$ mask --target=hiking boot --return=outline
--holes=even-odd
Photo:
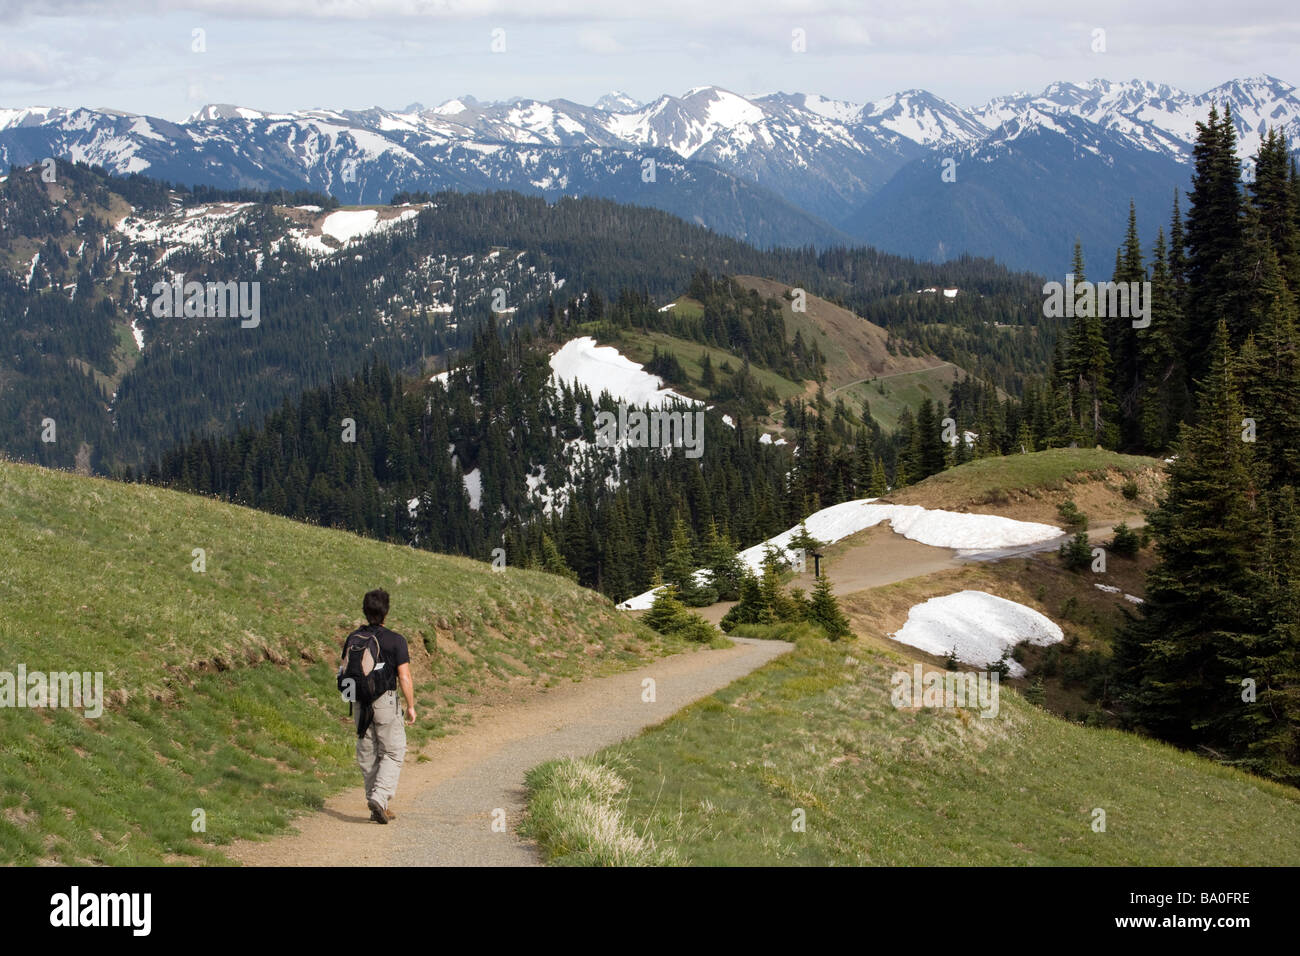
[[[394,818],[392,814],[374,800],[368,800],[367,803],[371,811],[370,818],[373,821],[382,824],[387,824],[390,820]]]

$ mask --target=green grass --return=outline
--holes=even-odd
[[[1160,459],[1118,453],[1097,448],[1056,448],[1032,453],[980,459],[941,472],[890,496],[890,500],[909,501],[913,499],[930,507],[945,507],[947,503],[958,500],[993,501],[1013,491],[1028,490],[1063,490],[1069,481],[1082,477],[1103,479],[1111,470],[1130,476],[1149,469],[1164,470]]]
[[[655,348],[676,355],[686,372],[690,387],[684,390],[694,397],[708,398],[710,391],[700,385],[702,370],[700,359],[703,354],[708,353],[719,381],[726,380],[727,374],[719,370],[723,362],[729,362],[733,370],[740,370],[744,360],[733,353],[659,332],[639,330],[620,330],[618,341],[614,343],[620,351],[632,360],[643,364],[651,359]],[[760,385],[773,388],[781,400],[803,394],[804,387],[772,371],[751,365],[751,371]]]
[[[175,492],[90,479],[0,460],[0,605],[0,671],[102,671],[107,708],[97,720],[70,709],[0,708],[0,863],[144,863],[224,860],[219,847],[235,839],[281,831],[294,814],[321,805],[329,793],[356,778],[350,722],[334,688],[334,667],[342,637],[359,622],[361,594],[383,585],[393,596],[389,624],[409,639],[421,719],[409,734],[413,746],[455,730],[468,720],[464,703],[498,699],[517,687],[543,686],[629,668],[685,645],[637,624],[601,596],[553,576],[517,569],[495,573],[484,563],[390,545]],[[194,809],[206,812],[206,833],[191,830]],[[206,550],[206,572],[192,571],[195,548]]]
[[[557,850],[557,858],[567,865],[584,866],[632,866],[671,865],[678,862],[675,852],[658,848],[653,841],[633,832],[622,816],[622,793],[627,785],[613,767],[596,764],[590,761],[567,758],[546,764],[530,772],[526,781],[528,788],[538,796],[532,803],[521,827],[523,834]]]
[[[894,708],[890,699],[890,674],[911,664],[899,655],[862,644],[803,639],[796,649],[628,742],[595,755],[590,762],[614,770],[621,782],[619,825],[684,863],[705,865],[1300,865],[1300,793],[1124,732],[1080,727],[1037,709],[1004,686],[997,718],[982,718],[974,711]],[[533,776],[532,807],[551,799],[545,766]],[[552,863],[564,863],[574,850],[539,835]],[[1105,832],[1094,831],[1095,809],[1105,810]],[[793,829],[800,810],[805,820],[804,833]]]
[[[864,399],[868,402],[872,417],[888,432],[896,431],[904,408],[916,413],[925,397],[946,407],[951,386],[963,373],[955,365],[945,364],[933,368],[894,374],[868,382],[862,382],[844,387],[829,394],[832,399],[843,399],[855,412],[860,412]]]

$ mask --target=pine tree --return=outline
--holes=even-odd
[[[735,600],[739,598],[740,587],[744,573],[744,568],[738,557],[736,548],[732,542],[718,532],[716,522],[710,520],[702,552],[703,566],[709,570],[712,585],[717,594],[717,600]]]
[[[1294,785],[1300,785],[1300,520],[1294,488],[1287,486],[1275,493],[1271,504],[1272,528],[1269,536],[1268,589],[1270,627],[1264,639],[1238,665],[1255,683],[1254,702],[1245,693],[1236,727],[1236,749],[1245,755],[1238,761],[1254,772]]]
[[[1234,358],[1225,321],[1218,324],[1207,375],[1199,394],[1197,423],[1184,426],[1177,459],[1170,466],[1166,499],[1149,521],[1160,562],[1148,573],[1146,599],[1139,618],[1117,640],[1116,657],[1135,719],[1154,733],[1185,746],[1227,747],[1243,674],[1230,663],[1265,632],[1267,607],[1259,601],[1262,589],[1260,542],[1264,536],[1264,512],[1251,443],[1242,440],[1242,417]]]
[[[701,584],[696,578],[696,561],[684,520],[679,517],[674,522],[669,550],[663,569],[664,580],[675,588],[680,598],[687,606],[696,607],[706,606],[717,601],[717,590],[711,585]]]
[[[1146,329],[1136,330],[1140,367],[1141,396],[1138,411],[1138,448],[1151,453],[1164,453],[1174,440],[1178,423],[1186,418],[1190,402],[1187,393],[1186,365],[1177,344],[1183,321],[1179,292],[1174,270],[1171,265],[1172,253],[1162,230],[1158,234],[1154,249],[1151,281],[1150,324]],[[1177,221],[1176,205],[1174,215]]]
[[[851,635],[851,628],[847,617],[842,613],[837,600],[831,589],[829,578],[823,574],[816,581],[807,614],[809,620],[821,626],[832,641]]]
[[[1187,286],[1184,307],[1187,320],[1183,346],[1191,358],[1190,376],[1197,381],[1205,374],[1217,323],[1222,316],[1228,319],[1230,331],[1236,336],[1239,317],[1234,306],[1238,288],[1232,277],[1240,264],[1242,199],[1239,185],[1240,171],[1236,153],[1236,135],[1228,105],[1221,116],[1213,105],[1206,123],[1198,122],[1189,210],[1186,218]]]
[[[545,572],[557,575],[577,582],[577,574],[565,562],[550,536],[544,533],[542,537],[541,550],[541,567]]]
[[[1145,331],[1133,328],[1132,315],[1108,316],[1104,320],[1105,336],[1113,367],[1111,385],[1120,417],[1120,444],[1126,448],[1138,447],[1141,437],[1142,410],[1141,405],[1144,394],[1143,366],[1138,337]],[[1135,206],[1131,200],[1125,242],[1117,252],[1116,266],[1112,282],[1128,284],[1147,281],[1137,228]]]
[[[739,602],[723,616],[720,623],[723,630],[729,632],[740,624],[769,624],[774,622],[775,618],[771,607],[766,598],[764,590],[757,576],[746,569],[741,584]]]
[[[1073,440],[1083,446],[1100,445],[1113,448],[1119,441],[1118,412],[1111,388],[1111,360],[1094,295],[1092,307],[1088,307],[1086,300],[1076,303],[1076,315],[1070,332],[1065,364]],[[1086,281],[1081,245],[1076,241],[1072,269],[1077,287]]]
[[[1286,135],[1270,127],[1254,158],[1255,176],[1248,188],[1251,204],[1258,212],[1263,231],[1278,258],[1282,273],[1293,294],[1300,294],[1300,211],[1290,177],[1291,164]]]
[[[883,464],[878,456],[873,458],[870,483],[867,492],[867,497],[874,498],[884,495],[888,490],[887,478]]]
[[[672,584],[666,584],[657,593],[651,607],[646,611],[641,620],[645,625],[662,634],[667,634],[681,629],[688,621],[689,615],[684,604],[679,598],[677,590]]]

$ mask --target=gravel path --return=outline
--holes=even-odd
[[[528,700],[485,712],[469,727],[424,747],[428,762],[419,762],[409,752],[392,808],[398,818],[387,827],[370,823],[359,784],[329,799],[321,812],[302,818],[296,833],[264,842],[241,841],[228,852],[235,860],[252,865],[294,865],[521,866],[541,864],[537,850],[514,834],[525,804],[524,775],[533,766],[562,756],[583,756],[628,738],[793,648],[789,643],[736,638],[733,648],[680,653],[626,673],[565,685]],[[644,679],[654,680],[655,702],[642,702]],[[504,819],[504,833],[493,823]]]

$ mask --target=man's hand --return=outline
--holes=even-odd
[[[406,718],[409,723],[414,723],[416,719],[416,713],[414,705],[414,692],[413,683],[409,662],[399,665],[397,672],[399,685],[406,704]]]

